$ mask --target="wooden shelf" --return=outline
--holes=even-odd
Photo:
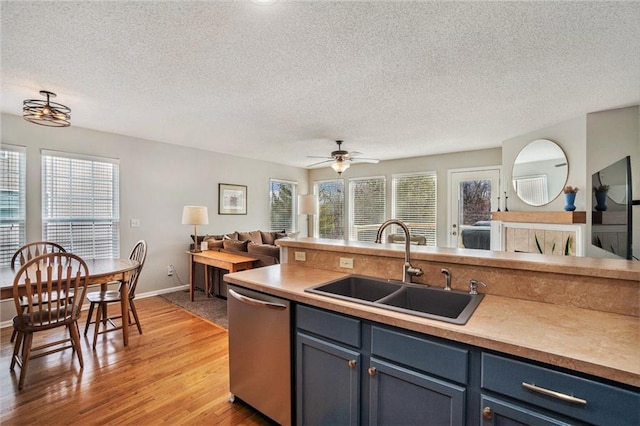
[[[492,212],[492,220],[498,221],[509,222],[537,223],[558,224],[586,224],[586,211],[572,211],[574,212],[561,211],[557,212],[553,211],[513,211],[501,212]]]

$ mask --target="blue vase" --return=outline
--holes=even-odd
[[[607,192],[605,191],[601,191],[603,192],[595,192],[595,196],[597,204],[595,207],[595,210],[600,211],[606,211],[607,209],[606,201],[607,197]]]
[[[575,192],[571,193],[565,193],[565,203],[564,210],[567,211],[574,211],[576,208],[574,204],[575,200],[576,194]]]

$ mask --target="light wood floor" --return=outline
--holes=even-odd
[[[229,403],[228,346],[227,331],[158,297],[135,300],[143,328],[143,334],[139,335],[134,325],[130,330],[129,344],[125,349],[119,331],[99,336],[95,351],[91,348],[92,328],[86,338],[82,337],[84,368],[80,369],[74,354],[69,350],[32,360],[29,366],[23,390],[17,391],[19,367],[13,372],[8,370],[13,347],[10,342],[11,328],[2,329],[0,333],[0,425],[68,424],[205,425],[270,425],[269,420],[241,402]],[[82,332],[87,313],[83,313],[80,326]]]

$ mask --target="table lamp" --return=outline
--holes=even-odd
[[[298,214],[311,215],[317,215],[319,208],[319,200],[317,195],[313,194],[298,195]],[[308,225],[308,236],[312,237],[313,235],[312,228]]]
[[[187,225],[194,225],[194,248],[190,251],[195,253],[200,252],[199,244],[197,234],[197,225],[205,225],[209,223],[208,218],[208,212],[206,206],[184,206],[183,210],[182,219],[182,224]]]

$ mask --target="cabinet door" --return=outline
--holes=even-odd
[[[296,388],[297,410],[297,425],[358,425],[360,408],[360,354],[353,350],[297,332],[297,384]]]
[[[536,426],[542,426],[557,425],[568,426],[571,424],[547,416],[533,410],[509,403],[508,402],[482,395],[482,426],[517,426],[521,425]]]
[[[395,424],[410,425],[464,425],[465,415],[465,388],[392,364],[371,358],[369,373],[370,379],[370,393],[369,404],[370,421],[372,425],[380,424],[385,425]]]

